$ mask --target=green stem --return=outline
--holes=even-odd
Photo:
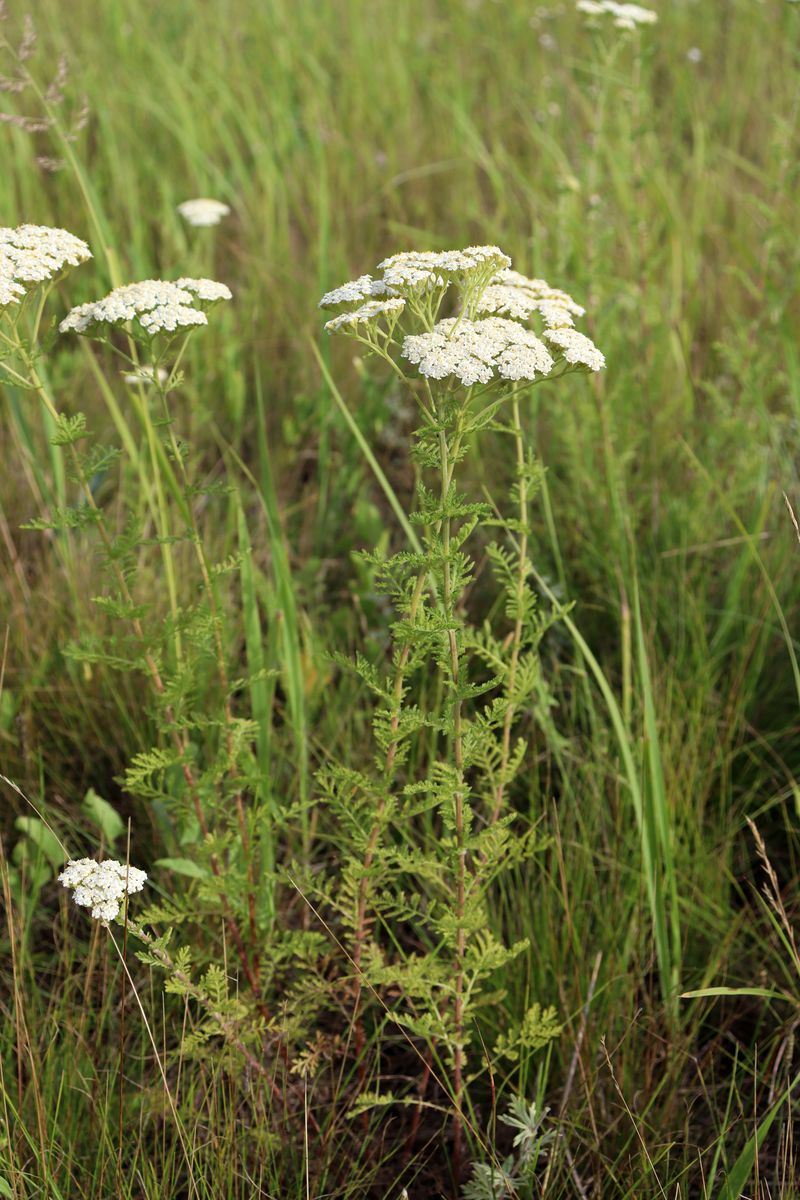
[[[466,887],[466,856],[464,818],[464,779],[462,713],[462,703],[458,695],[460,666],[450,562],[451,518],[445,514],[442,523],[443,598],[445,619],[448,630],[450,669],[450,679],[455,695],[453,707],[453,748],[457,777],[454,806],[456,849],[456,932],[454,1022],[454,1093],[455,1111],[453,1131],[453,1157],[455,1176],[459,1180],[463,1130],[462,1105],[464,1060],[463,1049],[464,964],[466,945],[464,918]],[[439,435],[441,478],[441,497],[443,509],[447,507],[452,477],[447,436],[443,427]]]
[[[516,708],[513,699],[521,649],[523,630],[523,618],[522,614],[525,584],[528,570],[527,556],[528,534],[528,493],[524,444],[517,388],[512,393],[512,411],[513,429],[516,451],[519,502],[518,506],[519,536],[515,600],[516,616],[512,639],[511,656],[506,688],[508,703],[504,718],[499,776],[495,791],[491,823],[495,823],[501,814],[504,801],[505,783],[504,778],[510,756],[511,734]]]
[[[158,385],[172,452],[183,481],[191,536],[211,617],[217,670],[223,695],[229,774],[236,776],[236,755],[234,733],[235,723],[231,704],[230,687],[221,630],[222,622],[207,557],[191,501],[190,481],[184,458],[176,439],[167,397],[167,388]],[[251,939],[253,944],[253,968],[257,979],[259,974],[259,965],[257,949],[256,892],[248,828],[241,789],[237,788],[234,797],[242,843],[242,851],[247,864],[248,884],[248,909]],[[154,378],[157,379],[157,367],[154,367]],[[172,372],[173,377],[177,366],[177,361]]]

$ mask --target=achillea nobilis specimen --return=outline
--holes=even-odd
[[[146,872],[115,860],[97,861],[87,858],[76,860],[69,860],[64,870],[58,878],[64,887],[73,891],[73,899],[77,905],[91,909],[91,917],[107,924],[116,918],[126,895],[141,891],[147,878]]]

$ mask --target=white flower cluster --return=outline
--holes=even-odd
[[[414,251],[398,253],[383,260],[378,267],[384,271],[384,282],[395,291],[444,288],[453,280],[459,278],[468,283],[473,276],[482,275],[488,278],[499,270],[510,266],[511,260],[496,245],[470,246],[462,250],[444,251]]]
[[[30,289],[41,283],[54,279],[67,268],[77,266],[91,258],[91,252],[85,242],[63,229],[27,224],[13,228],[0,226],[0,309],[19,302]]]
[[[483,269],[489,269],[493,273],[504,268],[510,267],[511,261],[496,245],[468,246],[462,250],[442,251],[417,251],[403,252],[390,256],[379,263],[379,268],[385,271],[400,267],[412,267],[420,270],[450,275],[458,275]]]
[[[594,372],[602,370],[605,366],[605,357],[589,337],[572,328],[551,328],[545,330],[543,335],[546,340],[560,349],[562,356],[566,362],[576,365],[582,365]]]
[[[319,308],[330,309],[352,303],[358,304],[372,297],[393,294],[383,280],[375,280],[369,275],[363,275],[357,279],[346,283],[326,293],[319,302]]]
[[[400,312],[405,308],[405,301],[401,298],[394,297],[382,301],[370,300],[355,309],[343,311],[326,323],[325,328],[329,333],[336,332],[347,326],[355,326],[373,321],[380,317],[387,316],[396,320]]]
[[[632,3],[619,3],[614,0],[577,0],[576,7],[579,12],[589,16],[611,15],[614,19],[614,25],[618,28],[631,31],[636,29],[639,25],[654,24],[659,20],[656,12]]]
[[[483,293],[478,304],[478,313],[501,314],[525,321],[532,313],[539,313],[546,327],[558,328],[572,326],[574,322],[573,315],[582,316],[585,310],[566,293],[549,285],[545,280],[529,278],[514,270],[506,269],[497,273]]]
[[[133,321],[147,337],[162,332],[172,333],[181,328],[208,324],[206,313],[195,302],[211,304],[221,300],[231,299],[232,294],[227,286],[212,280],[182,278],[175,282],[147,280],[117,288],[102,300],[82,304],[71,310],[59,327],[61,332],[73,331],[83,333],[99,325],[121,325]]]
[[[426,332],[404,335],[400,354],[431,380],[457,379],[465,387],[498,379],[532,381],[552,372],[555,360],[597,371],[604,366],[603,356],[586,336],[574,330],[575,319],[586,312],[569,294],[511,269],[510,260],[497,246],[490,245],[443,252],[415,251],[392,255],[379,263],[383,278],[364,275],[324,294],[320,307],[341,309],[324,327],[330,333],[354,333],[358,325],[370,326],[385,318],[390,336],[404,310],[419,318]],[[446,290],[452,282],[458,291],[461,315],[440,320],[430,328]],[[553,353],[526,323],[535,313],[540,319]]]
[[[510,265],[510,259],[496,246],[471,246],[461,250],[436,252],[432,251],[412,251],[395,254],[383,260],[379,265],[384,277],[376,279],[369,275],[363,275],[326,293],[318,303],[321,308],[333,309],[348,306],[357,306],[361,309],[368,308],[363,303],[376,297],[413,298],[437,289],[445,290],[450,283],[457,280],[467,287],[475,280],[488,282],[492,275]],[[354,322],[333,320],[326,325],[327,332],[335,332]],[[371,310],[373,318],[397,311],[396,305]]]
[[[463,317],[445,319],[437,323],[433,331],[405,337],[400,354],[418,367],[421,375],[438,380],[453,376],[465,386],[490,382],[496,375],[505,380],[533,380],[550,372],[554,364],[553,359],[545,346],[533,332],[512,321],[497,317],[490,317],[475,321]]]
[[[77,860],[69,860],[66,867],[58,878],[64,887],[74,891],[73,899],[78,906],[91,908],[91,917],[106,923],[116,918],[125,896],[142,890],[148,874],[141,870],[115,860],[106,860],[99,863],[89,857]]]
[[[228,205],[218,200],[207,198],[198,198],[185,201],[178,205],[176,211],[193,227],[206,227],[218,225],[223,217],[227,216],[231,211]]]

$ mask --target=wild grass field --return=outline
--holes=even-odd
[[[629,32],[561,3],[526,0],[170,0],[11,0],[0,7],[0,222],[60,227],[88,243],[94,257],[62,277],[16,339],[14,305],[0,311],[0,908],[0,1197],[9,1200],[572,1198],[579,1200],[776,1200],[800,1195],[796,1113],[800,971],[796,934],[800,805],[800,531],[800,372],[798,304],[800,5],[783,0],[650,0],[659,20]],[[496,413],[425,442],[425,403],[379,355],[323,331],[322,294],[401,250],[444,250],[496,243],[524,274],[545,279],[587,308],[580,325],[605,355],[605,369],[516,387]],[[57,330],[69,310],[134,280],[220,280],[234,294],[169,358],[167,385],[124,382],[124,335],[96,342]],[[95,921],[56,880],[67,859],[114,858],[149,874],[116,923]],[[194,228],[176,210],[191,197],[214,197],[231,209],[216,227]],[[423,609],[385,579],[415,568]],[[491,718],[478,688],[501,690]],[[493,783],[484,804],[477,762]],[[514,634],[523,607],[530,643]]]

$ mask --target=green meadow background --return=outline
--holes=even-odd
[[[407,452],[415,413],[382,372],[323,334],[318,296],[397,250],[498,242],[518,269],[566,289],[589,308],[588,329],[608,360],[604,375],[537,389],[526,410],[547,483],[537,502],[532,555],[542,587],[574,605],[544,647],[556,705],[535,738],[517,804],[548,840],[548,849],[497,892],[497,922],[532,948],[506,968],[504,1006],[555,1005],[565,1030],[547,1054],[530,1060],[516,1086],[549,1106],[562,1134],[536,1194],[550,1197],[791,1197],[798,1194],[794,1106],[800,967],[792,931],[798,884],[800,547],[784,497],[800,508],[799,193],[800,5],[777,0],[658,0],[659,23],[632,40],[593,35],[572,4],[511,0],[140,0],[31,0],[38,39],[29,66],[45,86],[66,54],[65,121],[89,106],[62,171],[46,171],[36,159],[64,154],[52,136],[0,123],[0,222],[58,224],[91,242],[95,260],[72,273],[49,303],[53,317],[130,279],[209,274],[236,293],[190,348],[177,416],[209,480],[236,483],[247,515],[266,666],[275,670],[267,750],[273,797],[287,805],[312,792],[316,766],[370,756],[368,707],[358,682],[331,664],[330,653],[384,644],[390,617],[354,551],[404,538],[380,482],[319,367],[315,344],[396,496],[410,505],[415,477]],[[21,900],[5,889],[0,936],[0,1197],[21,1198],[401,1196],[447,1196],[446,1147],[433,1137],[406,1169],[359,1154],[345,1107],[330,1102],[315,1146],[262,1136],[224,1063],[180,1061],[181,1013],[143,968],[133,968],[157,1041],[180,1078],[175,1091],[192,1149],[193,1193],[149,1044],[130,1003],[123,1108],[126,1178],[116,1177],[120,967],[89,922],[67,922],[62,895],[26,841],[31,809],[7,786],[0,808],[3,857],[21,879]],[[129,758],[152,743],[151,709],[140,682],[66,659],[66,642],[100,631],[98,566],[90,549],[19,527],[72,490],[33,397],[0,389],[0,770],[40,806],[76,855],[97,850],[81,804],[92,787],[132,823],[131,861],[143,867],[170,852],[156,816],[117,782]],[[146,439],[116,366],[89,344],[55,337],[46,368],[63,410],[87,412],[91,428],[130,451],[110,503],[121,515],[146,504],[138,468]],[[514,475],[508,447],[488,437],[475,452],[469,486],[476,496],[502,494]],[[220,561],[237,549],[237,501],[221,493],[199,513],[207,543]],[[225,200],[233,213],[214,230],[188,228],[175,205],[197,195]],[[157,549],[141,564],[152,598],[169,610]],[[336,854],[323,813],[313,823],[314,854]],[[30,96],[0,93],[0,112],[36,111]],[[18,42],[25,6],[13,2],[2,32]],[[643,866],[642,830],[658,849],[651,879]],[[154,869],[156,890],[192,886]],[[298,850],[290,828],[280,847],[284,866]],[[227,603],[235,617],[241,598],[234,578]],[[730,992],[696,999],[683,994],[716,987]]]

